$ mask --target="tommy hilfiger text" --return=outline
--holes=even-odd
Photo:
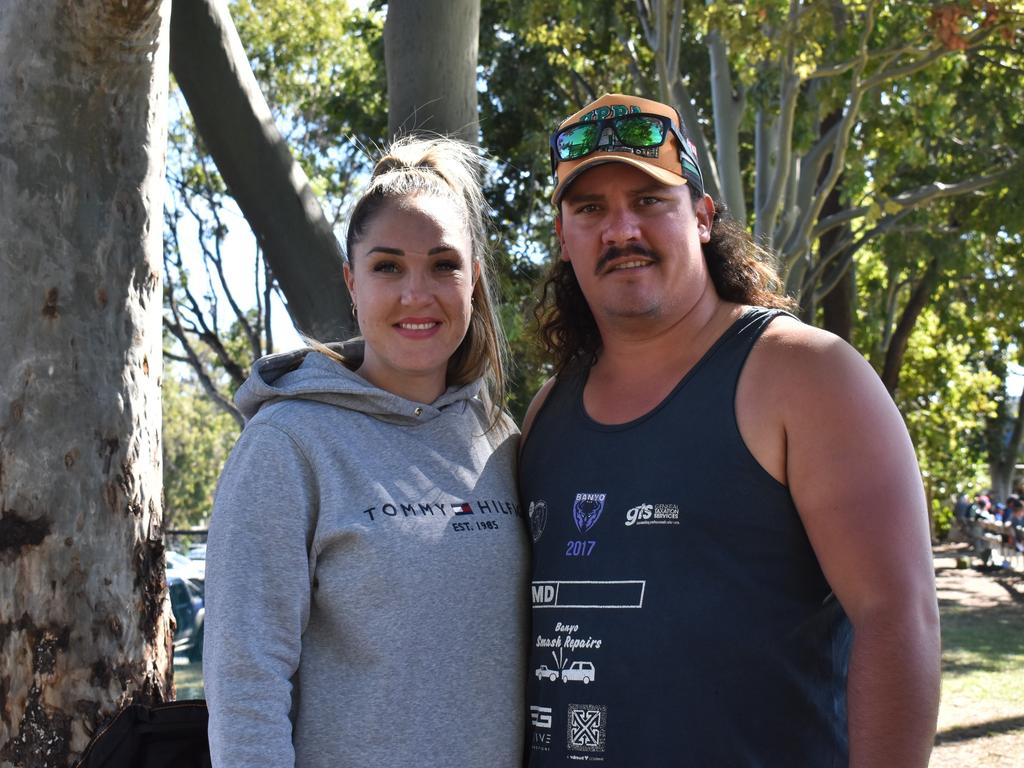
[[[372,506],[362,511],[372,523],[382,518],[411,517],[442,517],[477,514],[482,515],[500,515],[521,517],[522,513],[519,505],[515,502],[495,500],[486,500],[438,502],[387,503],[377,506]]]

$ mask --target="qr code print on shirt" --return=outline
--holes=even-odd
[[[569,704],[568,712],[567,747],[572,750],[592,752],[603,751],[605,747],[606,725],[606,706],[592,705]]]

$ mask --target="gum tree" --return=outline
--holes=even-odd
[[[171,632],[162,557],[160,482],[160,216],[166,121],[168,3],[161,0],[84,0],[74,3],[40,0],[4,5],[0,13],[0,242],[0,339],[5,359],[0,381],[0,765],[67,766],[85,746],[91,729],[126,700],[159,701],[171,698]]]

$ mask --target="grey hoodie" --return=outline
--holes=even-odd
[[[204,679],[210,710],[209,734],[214,766],[360,766],[438,766],[494,768],[519,765],[522,756],[527,588],[527,539],[513,479],[517,434],[507,423],[487,433],[488,419],[478,396],[480,383],[450,388],[431,405],[412,402],[380,389],[322,354],[302,351],[260,359],[235,399],[248,422],[224,469],[217,492],[208,539]]]

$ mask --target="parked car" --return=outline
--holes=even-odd
[[[548,668],[544,663],[540,667],[535,670],[535,674],[539,680],[546,678],[551,681],[555,681],[558,679],[559,675],[558,671]]]
[[[195,561],[186,556],[168,549],[165,553],[165,564],[168,574],[176,575],[189,580],[199,587],[201,593],[204,593],[205,569],[205,561]]]
[[[179,575],[169,572],[167,576],[168,589],[176,627],[173,640],[174,653],[185,655],[192,663],[202,660],[205,609],[203,595],[198,586],[190,580]]]
[[[206,552],[206,543],[194,545],[189,549],[188,558],[196,569],[202,574],[200,578],[205,578]]]
[[[561,675],[561,679],[563,683],[571,681],[581,681],[585,684],[588,684],[595,679],[595,669],[592,662],[578,661],[573,663],[567,668],[562,670]]]

